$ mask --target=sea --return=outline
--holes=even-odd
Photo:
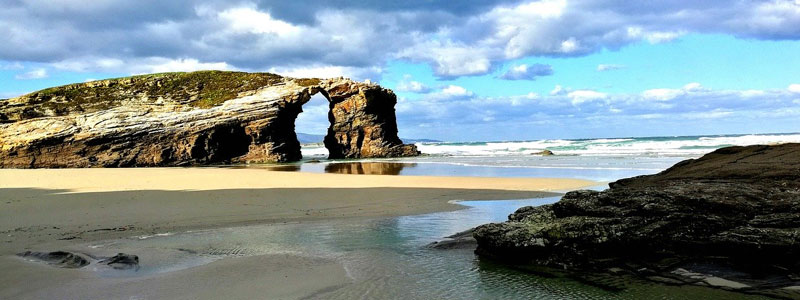
[[[358,173],[401,175],[462,176],[498,177],[546,177],[587,179],[605,182],[633,176],[657,173],[682,160],[696,158],[723,147],[800,142],[800,133],[783,133],[779,134],[753,134],[618,138],[534,140],[528,141],[450,142],[424,142],[415,144],[423,154],[419,157],[405,158],[327,161],[328,150],[318,145],[301,147],[304,159],[301,163],[266,166],[272,168],[309,172]],[[545,156],[537,154],[546,149],[555,155]],[[381,165],[373,163],[387,164],[385,168],[370,167]]]
[[[670,286],[625,276],[565,273],[558,270],[541,270],[533,272],[479,258],[469,249],[431,249],[425,245],[481,224],[505,221],[508,215],[520,207],[550,204],[558,201],[559,197],[494,201],[462,201],[463,210],[387,218],[364,218],[258,225],[188,232],[169,232],[117,240],[91,247],[111,247],[122,252],[144,254],[157,251],[170,260],[146,263],[134,276],[144,276],[186,268],[233,256],[287,253],[334,259],[343,265],[353,283],[316,293],[310,298],[327,299],[762,299],[757,296],[698,286]],[[414,175],[508,177],[554,177],[598,180],[597,189],[605,189],[608,182],[627,177],[657,173],[682,160],[696,158],[721,147],[741,145],[800,142],[800,134],[788,134],[764,134],[518,141],[474,142],[463,143],[427,142],[416,144],[424,156],[409,158],[350,160],[326,160],[327,150],[319,147],[303,147],[304,160],[298,163],[269,165],[249,165],[244,167],[286,171],[403,176]],[[204,249],[228,249],[200,256]],[[555,155],[543,156],[535,153],[548,149]]]

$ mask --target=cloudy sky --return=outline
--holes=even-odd
[[[276,72],[283,75],[324,77],[345,76],[360,80],[370,79],[396,91],[399,101],[397,107],[400,136],[458,141],[786,132],[800,132],[800,0],[748,1],[696,0],[687,1],[559,0],[525,1],[499,0],[430,1],[335,0],[317,1],[234,1],[0,0],[0,98],[11,97],[54,85],[141,73],[211,69]],[[325,102],[315,98],[298,121],[298,130],[321,134],[327,125]]]

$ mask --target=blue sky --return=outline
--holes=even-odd
[[[411,1],[389,4],[378,1],[321,1],[297,2],[273,1],[131,1],[101,0],[87,6],[80,1],[2,0],[4,9],[0,14],[0,36],[10,37],[0,52],[0,98],[11,97],[51,86],[142,73],[212,69],[274,72],[288,76],[317,77],[347,76],[358,80],[370,79],[396,91],[400,136],[458,141],[786,132],[800,132],[800,0],[750,1],[666,1],[646,3],[607,0],[475,1]],[[327,124],[325,100],[317,99],[308,104],[298,120],[298,132],[323,133]]]

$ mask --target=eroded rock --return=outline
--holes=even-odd
[[[294,121],[313,94],[321,93],[329,99],[331,126],[324,141],[331,158],[357,158],[419,155],[415,146],[403,144],[398,137],[394,108],[396,97],[393,92],[374,84],[355,82],[348,79],[296,79],[265,73],[204,71],[200,72],[155,74],[77,84],[48,89],[0,102],[0,167],[32,168],[41,167],[96,167],[173,166],[199,164],[295,161],[301,159],[300,146],[294,131]]]
[[[27,259],[44,262],[52,266],[64,268],[81,268],[89,264],[89,261],[80,255],[65,251],[43,252],[27,251],[16,255]]]
[[[532,155],[549,156],[555,155],[554,154],[552,151],[548,150],[543,150],[538,152],[532,153]]]
[[[100,260],[98,263],[104,264],[118,270],[139,269],[139,259],[137,255],[132,255],[123,253],[119,253],[111,257]]]
[[[476,245],[476,242],[473,236],[474,232],[474,228],[445,237],[446,238],[440,241],[436,241],[426,245],[427,248],[448,250],[451,249],[474,249]]]
[[[691,281],[679,275],[699,273],[697,281],[707,285],[736,289],[754,290],[798,285],[800,242],[800,143],[769,146],[732,147],[720,149],[698,159],[684,161],[658,174],[624,179],[610,184],[610,188],[604,191],[575,191],[567,193],[560,201],[551,205],[519,208],[505,223],[487,224],[476,228],[474,235],[478,243],[477,253],[482,256],[522,264],[542,265],[560,268],[604,270],[611,268],[621,268],[642,276]]]

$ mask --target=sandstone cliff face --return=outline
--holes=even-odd
[[[48,89],[0,102],[0,167],[34,168],[39,167],[95,167],[172,166],[233,162],[283,162],[301,159],[300,146],[294,131],[294,121],[313,94],[322,93],[330,99],[332,124],[325,139],[331,158],[353,158],[407,156],[420,154],[413,145],[404,145],[398,137],[394,114],[395,96],[391,91],[372,84],[362,83],[340,78],[327,80],[286,78],[266,73],[203,71],[205,72],[156,74],[92,82]]]
[[[611,188],[604,191],[570,191],[558,203],[537,207],[524,207],[509,216],[509,222],[479,226],[474,233],[478,246],[476,252],[482,256],[510,260],[520,263],[570,268],[604,270],[611,268],[624,270],[675,284],[694,283],[710,285],[720,280],[706,280],[710,275],[733,279],[745,283],[736,288],[755,290],[800,284],[800,195],[800,144],[722,148],[699,159],[684,161],[659,174],[625,179],[609,184]]]

